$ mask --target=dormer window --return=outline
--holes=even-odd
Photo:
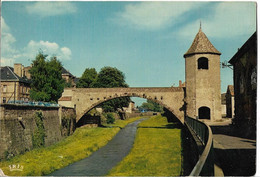
[[[209,68],[208,65],[208,58],[202,57],[198,59],[198,69],[208,69]]]

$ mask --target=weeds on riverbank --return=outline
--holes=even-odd
[[[112,139],[120,129],[124,127],[129,123],[134,122],[142,117],[138,117],[125,120],[118,120],[113,124],[108,124],[111,126],[104,128],[105,127],[89,128],[84,127],[76,129],[74,134],[55,144],[51,146],[43,148],[38,148],[24,154],[16,156],[8,161],[4,161],[0,162],[0,167],[6,175],[11,176],[37,176],[46,175],[58,169],[60,169],[72,163],[80,160],[87,157],[95,151],[108,143],[108,141]]]
[[[182,167],[181,156],[182,147],[181,146],[181,129],[179,123],[168,123],[166,118],[161,116],[155,116],[139,124],[137,133],[135,141],[133,148],[127,157],[122,161],[115,167],[110,171],[109,176],[180,176]]]

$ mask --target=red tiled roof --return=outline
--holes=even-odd
[[[65,97],[61,97],[58,101],[71,101],[72,99],[72,97],[70,96],[63,96]]]

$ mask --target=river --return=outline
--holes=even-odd
[[[84,159],[74,163],[66,167],[56,171],[47,176],[104,176],[125,157],[129,153],[132,148],[135,138],[137,127],[139,123],[147,118],[143,118],[129,124],[124,128],[118,132],[112,140],[108,142],[108,144],[98,150],[88,157]]]

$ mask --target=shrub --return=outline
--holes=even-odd
[[[36,112],[36,114],[34,118],[35,118],[36,126],[37,126],[35,130],[34,131],[32,138],[33,147],[36,148],[40,147],[45,145],[45,130],[43,121],[43,117],[42,112]]]
[[[107,124],[113,124],[115,121],[114,115],[112,113],[108,113],[107,116]]]

